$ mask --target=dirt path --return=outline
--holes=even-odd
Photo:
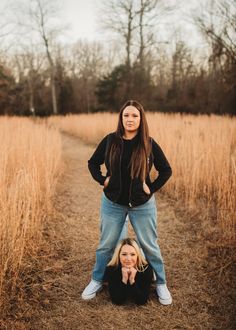
[[[206,250],[199,234],[199,225],[188,219],[184,220],[176,216],[174,209],[157,193],[159,215],[158,224],[161,250],[166,264],[168,285],[173,295],[173,306],[161,306],[156,298],[155,291],[153,287],[149,303],[143,307],[137,307],[131,303],[125,306],[119,307],[112,305],[109,300],[106,287],[96,298],[87,302],[81,300],[81,293],[89,280],[95,257],[95,250],[98,243],[99,233],[99,207],[102,188],[92,179],[87,169],[87,161],[94,148],[84,144],[77,139],[63,134],[63,158],[65,165],[65,172],[58,185],[55,204],[60,215],[55,230],[59,231],[65,251],[57,256],[58,270],[54,284],[50,289],[48,306],[41,311],[38,319],[32,325],[31,329],[63,330],[94,329],[168,329],[221,329],[218,318],[218,324],[214,316],[214,297],[211,296],[206,277]]]

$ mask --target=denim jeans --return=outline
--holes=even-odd
[[[138,242],[142,249],[148,262],[152,266],[157,278],[157,284],[162,284],[166,283],[164,265],[159,246],[157,243],[157,229],[156,225],[157,217],[157,212],[155,199],[154,195],[144,204],[134,207],[124,206],[110,201],[103,192],[102,198],[100,215],[101,219],[100,227],[101,235],[99,245],[96,251],[96,260],[92,275],[93,279],[99,282],[103,281],[104,272],[108,262],[110,261],[116,246],[119,241],[126,220],[127,214],[129,218],[137,238]]]

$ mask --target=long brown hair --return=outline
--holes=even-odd
[[[128,106],[133,106],[139,111],[140,115],[140,124],[137,135],[138,135],[138,142],[133,151],[130,164],[131,170],[131,179],[140,178],[143,182],[147,176],[148,170],[148,159],[150,155],[151,150],[151,146],[150,142],[148,125],[143,107],[138,101],[134,100],[128,100],[121,108],[119,114],[118,124],[116,132],[116,136],[111,146],[110,151],[110,156],[109,156],[111,171],[115,160],[119,159],[121,152],[122,138],[125,132],[123,124],[122,117],[124,109]]]
[[[117,267],[120,263],[120,254],[121,250],[124,245],[128,245],[132,246],[135,250],[137,254],[137,263],[135,267],[139,272],[143,272],[148,267],[146,267],[148,264],[145,258],[142,254],[140,249],[136,241],[137,240],[135,240],[131,238],[125,238],[118,243],[113,254],[112,258],[108,264],[108,266],[115,266]]]

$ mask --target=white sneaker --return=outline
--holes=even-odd
[[[170,305],[172,302],[172,298],[170,293],[166,285],[167,284],[158,284],[156,288],[156,290],[159,300],[160,303],[164,305]]]
[[[102,283],[94,280],[92,279],[85,289],[84,290],[81,296],[83,300],[87,300],[91,299],[95,297],[97,292],[99,292],[102,288]]]

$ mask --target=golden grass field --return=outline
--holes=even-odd
[[[59,173],[61,150],[61,142],[59,132],[42,125],[34,124],[31,120],[24,118],[10,118],[4,117],[0,119],[0,139],[1,143],[0,164],[0,235],[0,306],[2,307],[6,298],[10,298],[11,294],[14,290],[18,277],[18,273],[24,262],[24,256],[36,253],[39,246],[42,233],[43,224],[51,210],[54,191],[57,178]]]
[[[164,189],[167,193],[177,201],[181,200],[186,208],[202,209],[202,216],[215,223],[215,227],[211,229],[217,244],[231,244],[235,241],[236,233],[235,229],[236,221],[236,118],[203,115],[199,116],[175,114],[147,113],[147,118],[150,130],[150,135],[159,143],[167,157],[173,169],[173,175],[168,185]],[[66,132],[74,135],[89,143],[96,144],[107,134],[116,129],[118,114],[102,113],[97,114],[84,115],[69,115],[65,117],[51,117],[48,123],[53,124]]]
[[[36,287],[42,287],[45,292],[56,279],[50,279],[50,285],[36,282],[44,279],[38,275],[37,267],[33,264],[44,244],[48,244],[49,249],[44,257],[45,266],[44,275],[50,267],[47,264],[50,257],[50,246],[60,246],[59,242],[50,240],[50,234],[42,239],[47,223],[55,221],[52,215],[57,181],[61,177],[62,167],[67,170],[69,163],[65,166],[62,154],[61,131],[77,137],[94,148],[101,139],[108,133],[115,130],[117,123],[117,114],[103,113],[102,114],[74,115],[51,117],[46,120],[31,120],[27,118],[4,117],[0,118],[0,136],[1,142],[0,165],[0,208],[1,212],[0,231],[0,308],[4,309],[5,315],[9,314],[14,322],[15,312],[6,310],[12,306],[6,303],[13,297],[18,301],[24,300],[24,294],[19,289],[18,280],[25,268],[32,278],[34,293],[33,301],[42,301]],[[210,239],[212,246],[223,248],[225,253],[235,245],[236,197],[236,118],[212,116],[198,116],[174,114],[147,113],[150,134],[161,146],[173,169],[173,176],[162,190],[169,201],[178,208],[181,204],[181,211],[187,209],[193,229],[201,222],[201,228]],[[97,220],[97,203],[91,202],[91,208],[83,210],[85,218],[90,211],[94,222],[91,229],[76,220],[80,216],[81,209],[76,209],[74,217],[78,227],[85,226],[83,230],[90,239],[92,247],[91,256],[81,251],[83,240],[74,248],[80,259],[74,254],[72,258],[75,262],[76,272],[84,258],[89,258],[89,268],[82,275],[81,291],[86,282],[93,263],[92,256],[95,252],[97,236],[95,231]],[[75,183],[72,193],[77,195],[72,198],[76,201],[82,197],[81,203],[85,205],[88,192],[97,196],[98,192],[93,192],[95,186],[80,187],[81,191],[77,191],[78,183]],[[62,195],[61,209],[69,209],[68,220],[71,211],[69,187],[61,187]],[[94,302],[90,306],[78,305],[83,312],[82,316],[84,323],[93,314]],[[220,270],[222,275],[232,264],[231,255],[225,255]],[[168,264],[175,262],[170,258],[177,252],[177,242],[185,246],[182,237],[172,244]],[[58,256],[52,269],[56,269],[55,278],[62,262]],[[101,307],[105,314],[111,308],[106,302]],[[156,311],[156,306],[153,302],[145,310]],[[191,241],[186,253],[186,261],[191,255]],[[4,328],[21,330],[20,326]],[[59,239],[64,239],[68,234],[64,232]],[[188,267],[179,260],[180,267]],[[178,314],[180,325],[183,314]],[[84,151],[86,158],[92,152]],[[76,287],[71,292],[72,297],[75,293]],[[190,320],[189,326],[196,323]],[[63,246],[67,246],[68,242],[63,242]],[[33,256],[33,263],[28,259]],[[68,149],[71,143],[68,139]],[[176,226],[182,226],[177,221]],[[47,305],[47,298],[43,301]],[[5,318],[0,326],[6,322]],[[127,325],[120,320],[120,324]],[[78,161],[74,160],[75,167]],[[199,261],[202,257],[196,256]],[[87,163],[87,158],[82,161]],[[74,169],[75,174],[79,169]],[[73,148],[77,148],[75,142]],[[72,174],[68,173],[68,179]],[[30,318],[33,312],[29,312]]]

